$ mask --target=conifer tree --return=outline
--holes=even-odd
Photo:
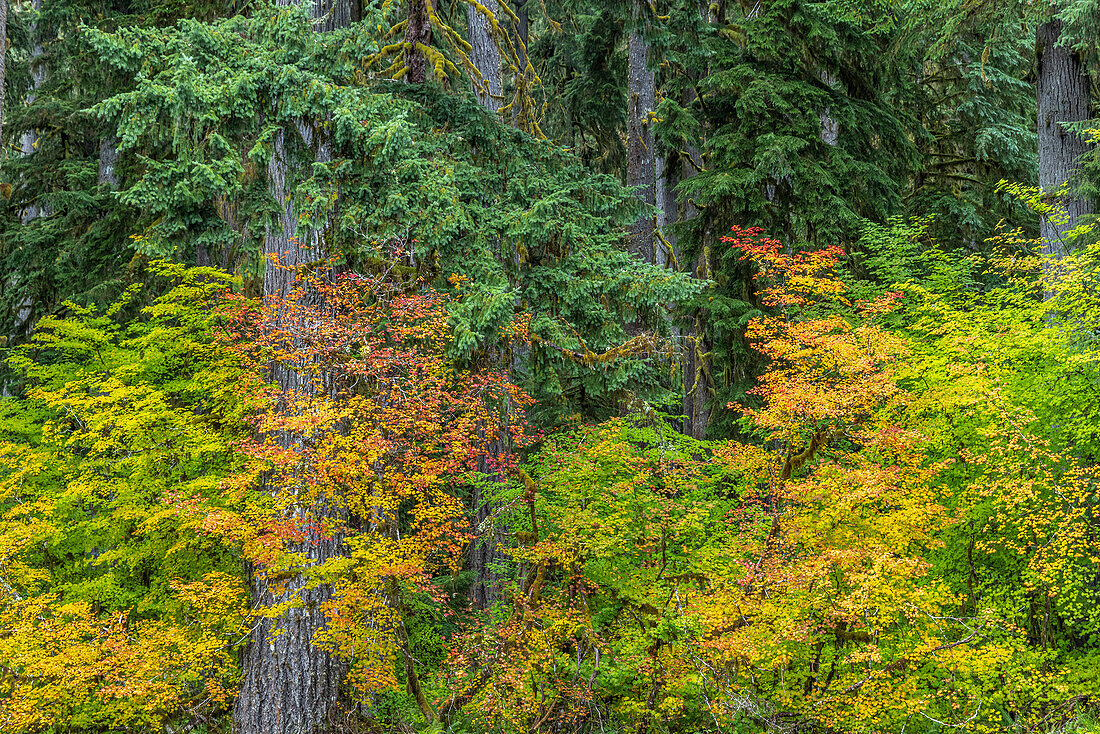
[[[0,266],[7,274],[0,283],[0,330],[14,340],[24,340],[38,318],[57,310],[65,298],[84,303],[112,297],[124,275],[129,239],[113,226],[129,218],[129,211],[115,207],[104,190],[98,189],[94,172],[89,178],[87,165],[98,158],[97,124],[82,109],[97,100],[115,80],[95,59],[80,58],[77,26],[84,12],[80,2],[47,2],[10,5],[6,39],[13,41],[5,56],[5,103],[2,133],[5,152],[1,175],[6,195],[0,199]],[[95,19],[106,26],[117,22],[120,13],[114,11]]]
[[[243,656],[243,682],[234,709],[234,725],[241,734],[305,734],[325,727],[335,707],[344,666],[342,661],[314,641],[326,624],[324,606],[332,594],[331,585],[309,585],[308,570],[342,554],[342,537],[325,526],[340,514],[337,499],[322,495],[292,508],[293,518],[305,536],[294,550],[304,556],[302,573],[288,583],[279,583],[259,572],[252,578],[252,608],[261,612],[293,600],[293,604],[277,617],[259,616]],[[321,168],[332,161],[331,140],[321,120],[301,118],[275,129],[267,174],[277,212],[265,235],[263,297],[269,303],[287,302],[287,307],[274,311],[276,318],[266,327],[276,333],[289,327],[281,320],[292,310],[291,295],[302,290],[297,278],[302,269],[317,269],[324,280],[328,253],[324,244],[327,227],[325,219],[303,227],[299,222],[300,199],[295,184],[304,176],[309,159]],[[313,365],[291,365],[275,362],[272,376],[288,404],[306,400],[327,383]],[[350,0],[279,0],[277,7],[301,5],[307,18],[325,32],[345,28],[351,20]],[[288,431],[278,439],[284,449],[302,442],[304,437]],[[291,486],[263,486],[265,493],[296,492]],[[316,296],[307,292],[302,295],[308,301]]]
[[[947,248],[973,253],[983,252],[986,239],[1002,219],[1011,227],[1033,228],[1034,222],[1023,207],[995,191],[999,180],[1035,183],[1035,91],[1032,77],[1033,43],[1018,31],[1022,19],[1018,13],[1000,5],[995,12],[967,13],[952,5],[929,4],[903,17],[897,42],[911,52],[907,64],[915,82],[899,100],[920,125],[916,142],[918,161],[909,177],[904,209],[906,216],[932,216],[928,234]]]
[[[731,429],[714,425],[705,407],[693,404],[700,400],[722,405],[736,398],[751,384],[754,357],[739,336],[741,325],[756,311],[746,269],[736,255],[718,255],[713,238],[733,224],[760,226],[790,242],[835,243],[854,240],[861,217],[885,217],[901,203],[898,182],[906,178],[913,155],[908,122],[886,98],[892,69],[882,64],[883,33],[862,27],[817,4],[783,0],[746,6],[730,5],[701,9],[689,2],[679,12],[685,26],[703,21],[697,41],[678,53],[677,64],[697,77],[698,95],[666,96],[661,114],[664,139],[676,139],[685,165],[692,165],[691,146],[701,150],[699,171],[678,184],[682,201],[698,209],[699,214],[680,226],[681,259],[702,277],[715,280],[717,288],[695,304],[686,304],[699,329],[698,350],[685,370],[694,435],[701,435],[707,423],[720,434]],[[823,133],[823,113],[839,133],[835,141]]]
[[[1058,192],[1061,187],[1071,183],[1076,187],[1080,165],[1089,147],[1081,132],[1067,126],[1089,120],[1090,83],[1080,55],[1068,47],[1068,39],[1062,37],[1063,21],[1056,17],[1039,24],[1036,35],[1038,122],[1038,177],[1040,186],[1048,196],[1056,199],[1068,216],[1065,222],[1057,223],[1045,216],[1041,222],[1041,233],[1044,243],[1044,252],[1055,259],[1067,253],[1071,245],[1064,236],[1086,216],[1095,212],[1095,206],[1088,196],[1075,195],[1061,196]]]
[[[441,85],[360,79],[338,59],[376,56],[379,49],[364,23],[323,35],[313,32],[301,8],[288,7],[269,17],[228,20],[214,26],[188,21],[169,33],[129,29],[116,36],[92,33],[90,40],[101,55],[123,70],[145,70],[133,88],[102,103],[96,111],[116,123],[122,156],[141,151],[146,159],[140,176],[125,184],[119,196],[157,214],[159,244],[179,236],[180,246],[241,236],[215,217],[184,228],[196,203],[167,195],[159,180],[184,181],[212,214],[216,200],[231,201],[250,237],[263,237],[265,255],[280,254],[294,269],[322,267],[325,256],[338,256],[351,271],[396,267],[442,290],[458,290],[452,308],[452,357],[468,365],[512,365],[516,380],[534,386],[544,398],[542,420],[552,424],[576,412],[599,415],[615,410],[628,392],[645,399],[667,400],[668,388],[650,361],[662,344],[648,333],[630,339],[622,325],[636,321],[658,325],[665,305],[692,291],[687,281],[632,260],[622,243],[620,229],[637,217],[636,201],[615,181],[588,173],[562,149],[497,123],[475,101],[444,90]],[[258,611],[301,595],[301,602],[272,619],[261,617],[245,659],[244,682],[235,717],[241,729],[290,731],[322,721],[334,702],[340,663],[308,645],[324,622],[319,607],[328,591],[295,577],[278,598],[257,578],[253,603]],[[309,365],[275,371],[282,392],[310,392]],[[318,538],[302,546],[310,567],[339,552],[339,538]],[[523,354],[504,349],[502,335],[529,321],[533,344]],[[269,269],[263,291],[272,297],[289,292],[293,271]],[[168,151],[158,151],[154,142],[168,130],[187,130]],[[321,505],[298,508],[303,523],[335,510]],[[445,61],[431,72],[460,79]],[[483,575],[479,603],[485,603],[492,579]],[[177,95],[196,100],[187,108],[170,104]],[[294,700],[295,714],[271,719]],[[202,171],[224,172],[212,180],[195,175]]]
[[[488,14],[484,14],[471,4],[466,9],[469,40],[471,47],[470,57],[477,74],[472,81],[479,103],[494,112],[498,111],[503,103],[503,88],[500,50],[493,36],[492,23],[500,21],[500,11],[496,0],[486,0],[483,4]]]
[[[634,189],[642,202],[651,210],[658,204],[656,196],[656,178],[658,153],[652,128],[652,121],[656,106],[656,81],[650,57],[650,45],[646,38],[648,4],[638,0],[632,3],[633,26],[628,35],[627,140],[627,185]],[[644,262],[655,262],[655,222],[648,210],[633,226],[633,250]]]
[[[1018,3],[819,0],[408,0],[142,1],[0,0],[13,48],[2,56],[0,115],[0,315],[6,334],[21,337],[43,315],[42,335],[12,363],[50,404],[40,427],[24,401],[0,404],[0,623],[58,631],[21,647],[107,651],[79,670],[99,688],[79,701],[6,697],[7,682],[38,694],[64,677],[23,652],[16,636],[0,636],[0,719],[23,705],[17,729],[176,726],[207,685],[242,685],[237,700],[218,699],[240,732],[292,733],[335,727],[341,694],[425,730],[691,732],[756,727],[857,730],[1048,725],[1090,690],[1095,499],[1092,331],[1046,329],[1031,260],[1014,256],[1008,270],[973,266],[995,246],[1034,252],[1040,239],[985,240],[999,220],[1031,233],[1024,207],[995,188],[1001,178],[1041,185],[1072,211],[1070,223],[1044,226],[1048,250],[1062,255],[1068,226],[1085,222],[1100,163],[1077,132],[1092,125],[1087,70],[1096,71],[1098,0],[1067,0],[1039,18]],[[384,283],[431,311],[429,360],[377,358],[382,370],[432,366],[425,414],[352,381],[343,360],[386,351],[343,336],[332,283]],[[103,318],[84,308],[147,276],[152,257],[215,266],[178,277],[264,297],[270,308],[248,336],[270,411],[221,402],[238,372],[211,343],[210,293],[125,298]],[[237,448],[258,449],[231,488],[278,507],[280,562],[249,554],[230,536],[204,559],[208,516],[176,523],[195,506],[165,489],[184,485],[207,503],[246,459]],[[114,691],[112,651],[132,654],[147,629],[198,642],[217,672],[175,664]],[[177,624],[165,595],[170,572],[192,583],[216,570],[235,600],[216,636]],[[1067,316],[1090,325],[1091,250],[1081,247],[1058,291]],[[310,429],[339,445],[362,479],[310,463]],[[369,487],[387,471],[415,467],[384,521]],[[448,503],[420,545],[409,508],[435,487]],[[520,414],[541,429],[571,428],[517,459],[525,433],[509,434]],[[359,439],[392,431],[415,440],[373,455]],[[1036,450],[1031,434],[1074,437],[1066,454]],[[988,405],[1037,393],[1035,416]],[[132,496],[114,527],[104,521],[119,487]],[[370,411],[309,413],[309,404],[372,406]],[[198,562],[149,565],[171,546]],[[340,344],[328,351],[308,349],[317,333]],[[1008,377],[1005,390],[987,391],[989,374]],[[83,638],[67,649],[62,620]],[[251,592],[249,635],[238,626]],[[697,440],[737,435],[745,444]]]

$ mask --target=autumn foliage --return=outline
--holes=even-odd
[[[327,262],[296,271],[291,291],[268,303],[245,299],[214,271],[155,266],[175,287],[128,322],[118,316],[133,303],[42,323],[33,346],[12,358],[27,380],[26,398],[5,414],[2,468],[0,711],[5,732],[45,731],[57,720],[82,729],[155,727],[184,716],[213,723],[229,709],[241,677],[235,655],[258,619],[281,620],[305,588],[328,587],[324,627],[312,640],[346,662],[344,714],[369,709],[371,725],[502,732],[663,731],[1000,731],[1006,714],[1033,728],[1081,703],[1095,678],[1088,655],[1058,657],[1056,636],[1095,634],[1096,480],[1092,463],[1036,429],[1043,421],[1023,404],[1007,371],[971,355],[967,325],[984,312],[907,283],[856,299],[840,249],[798,252],[756,230],[736,228],[722,243],[753,267],[761,311],[745,332],[768,366],[744,403],[727,406],[742,422],[740,441],[700,441],[682,435],[657,407],[548,434],[532,430],[524,417],[531,404],[502,359],[466,368],[452,358],[448,309],[463,298],[463,279],[449,296],[386,272],[358,276]],[[495,543],[499,598],[487,609],[470,604],[468,553],[477,543]],[[281,593],[275,605],[248,604],[246,570]],[[517,350],[529,344],[527,320],[515,318],[503,339]],[[1021,333],[1048,340],[1048,315],[1038,314],[1034,332],[1018,329],[1011,349],[1024,349]],[[309,550],[323,541],[337,550],[320,561]],[[492,511],[475,524],[474,495]]]

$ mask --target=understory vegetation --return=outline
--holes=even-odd
[[[1100,6],[1093,0],[1046,5],[939,1],[409,0],[312,2],[0,0],[0,326],[0,732],[312,734],[318,732],[633,734],[1100,733],[1100,227],[1096,223]]]

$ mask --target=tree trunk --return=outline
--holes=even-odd
[[[498,112],[503,104],[503,92],[500,51],[491,32],[490,20],[472,5],[467,5],[467,19],[469,31],[469,42],[472,47],[470,58],[482,78],[473,80],[474,90],[481,105],[494,112]],[[481,4],[496,17],[500,11],[496,0],[482,0]]]
[[[662,235],[655,244],[655,264],[664,267],[678,261],[677,237],[671,228],[681,220],[681,209],[675,189],[681,178],[681,171],[677,165],[679,156],[675,155],[663,155],[656,156],[655,181],[655,200],[657,208],[656,221],[656,231]]]
[[[31,25],[29,32],[34,44],[30,57],[31,85],[26,95],[27,104],[34,103],[38,90],[46,80],[46,68],[41,59],[43,51],[38,31],[37,22]],[[16,310],[14,325],[14,333],[29,335],[35,322],[35,308],[37,301],[30,295],[25,295]],[[25,225],[42,216],[49,214],[49,208],[35,199],[29,204],[23,207],[20,213],[21,224]],[[34,129],[26,129],[21,137],[20,151],[22,156],[32,155],[37,147],[39,133]],[[7,45],[6,32],[6,0],[0,0],[4,7],[5,28],[2,42],[6,58]],[[36,14],[41,11],[41,0],[34,0],[32,7]],[[9,285],[16,285],[18,276],[14,273],[10,276]],[[0,78],[0,85],[7,80]]]
[[[512,28],[517,67],[514,72],[515,93],[511,102],[511,116],[513,126],[524,130],[533,131],[533,103],[531,99],[531,86],[533,82],[533,70],[530,75],[527,70],[530,65],[527,49],[529,38],[529,17],[528,0],[514,0],[513,11],[516,17]]]
[[[358,4],[356,0],[316,0],[313,16],[322,20],[317,29],[322,32],[329,32],[348,27],[354,19],[358,9],[352,6]]]
[[[36,22],[30,27],[30,34],[33,39],[33,46],[30,59],[31,79],[31,86],[26,97],[27,104],[33,103],[37,96],[37,91],[46,80],[46,67],[42,61],[43,51]],[[37,146],[38,138],[38,132],[34,129],[26,129],[23,134],[21,140],[21,155],[26,156],[33,154]],[[35,219],[48,213],[47,208],[36,202],[26,206],[23,210],[21,218],[22,223],[26,224]],[[36,14],[41,11],[41,0],[34,0],[32,7]]]
[[[487,522],[496,509],[491,499],[479,485],[474,490],[471,506],[476,537],[470,548],[470,569],[475,576],[470,595],[476,608],[487,609],[500,598],[500,576],[492,567],[505,558],[503,529],[499,527],[488,527]],[[474,79],[474,90],[481,105],[496,114],[503,105],[503,91],[500,50],[492,34],[489,19],[471,5],[466,8],[471,48],[470,58],[482,77],[481,81]],[[479,462],[478,471],[501,482],[507,481],[496,469],[498,459],[508,453],[504,442],[500,437],[487,442],[484,455]],[[490,12],[499,18],[499,7],[496,0],[481,0],[481,4]]]
[[[497,509],[483,486],[475,486],[472,499],[473,522],[475,537],[470,549],[470,570],[474,575],[474,581],[470,593],[471,600],[476,608],[486,610],[501,598],[501,576],[494,566],[508,557],[504,547],[508,529],[500,526],[488,526],[488,520]],[[478,463],[478,471],[486,476],[489,481],[497,481],[502,485],[508,481],[499,471],[497,460],[507,455],[508,448],[502,435],[486,443],[485,453]]]
[[[526,50],[529,39],[529,11],[527,7],[528,0],[515,0],[514,12],[518,19],[516,27],[517,49],[522,67],[526,66],[528,61]],[[523,73],[523,68],[519,69]]]
[[[708,327],[701,312],[694,314],[684,334],[683,382],[684,398],[683,412],[684,416],[683,433],[697,439],[704,439],[712,415],[709,403],[714,388],[709,354],[711,346],[707,337]],[[703,242],[689,271],[695,278],[707,279],[711,277],[709,244],[712,238],[709,225],[702,235]],[[689,144],[686,149],[687,159],[682,162],[681,173],[682,180],[691,177],[704,166],[700,149]],[[691,202],[685,202],[682,216],[686,222],[699,214]],[[685,89],[682,105],[687,108],[697,99],[693,88]],[[699,11],[704,20],[710,21],[710,6],[705,2],[700,2]]]
[[[831,115],[831,111],[829,107],[825,107],[819,115],[821,124],[820,139],[829,146],[836,146],[838,142],[840,129],[839,122]],[[831,72],[826,70],[819,73],[819,77],[823,83],[831,89],[837,84],[837,77]]]
[[[255,574],[252,583],[252,609],[266,609],[298,596],[302,603],[278,618],[259,617],[244,655],[242,688],[234,709],[235,730],[241,734],[306,734],[327,728],[337,698],[343,667],[341,661],[312,644],[314,635],[326,625],[322,604],[332,595],[328,585],[305,590],[306,581],[300,576],[287,580],[278,594],[263,574]],[[284,301],[295,286],[297,267],[325,259],[322,231],[299,229],[293,198],[293,160],[289,157],[286,131],[280,131],[275,138],[273,155],[268,167],[272,196],[283,205],[277,220],[265,237],[265,260],[264,295],[267,300]],[[294,515],[306,532],[306,539],[291,550],[306,555],[308,565],[318,565],[342,552],[341,537],[324,535],[321,520],[335,516],[335,510],[322,499],[294,509]],[[300,372],[284,364],[273,367],[273,377],[283,393],[310,394],[315,388],[307,365]],[[306,148],[318,147],[317,160],[325,159],[325,145],[315,143],[311,128],[301,122],[296,130]],[[300,440],[295,435],[281,435],[278,440],[286,448]],[[291,488],[265,485],[264,490],[271,493],[295,491]],[[270,257],[277,256],[282,267],[273,267]]]
[[[120,157],[117,146],[118,140],[116,136],[112,136],[101,139],[99,146],[98,184],[108,186],[113,190],[117,190],[119,186],[117,167]]]
[[[312,645],[313,636],[325,623],[322,605],[332,593],[325,586],[303,591],[304,582],[300,578],[290,584],[286,592],[275,596],[267,579],[256,576],[252,584],[253,606],[269,607],[286,600],[288,595],[297,593],[303,603],[276,620],[261,617],[253,631],[243,659],[245,677],[233,712],[234,730],[240,734],[306,734],[327,729],[332,717],[344,668],[338,659]],[[311,561],[319,562],[340,552],[340,538],[324,538],[319,532],[310,530],[300,550],[309,552]],[[310,519],[303,513],[302,520]]]
[[[1089,105],[1089,83],[1079,56],[1059,43],[1062,26],[1061,20],[1055,19],[1039,25],[1037,34],[1038,83],[1037,88],[1038,116],[1038,178],[1042,191],[1068,213],[1068,222],[1056,224],[1044,218],[1040,225],[1044,252],[1055,259],[1067,253],[1070,243],[1065,240],[1064,233],[1078,224],[1081,217],[1095,212],[1093,203],[1086,198],[1071,196],[1055,197],[1055,190],[1074,177],[1080,158],[1089,148],[1083,137],[1063,128],[1060,123],[1077,122],[1088,119]],[[1056,262],[1047,261],[1043,267],[1049,271],[1056,267]]]
[[[410,0],[407,19],[405,42],[412,45],[405,50],[406,82],[414,84],[421,84],[426,82],[428,75],[428,59],[416,45],[430,46],[431,40],[431,23],[428,11],[428,3],[432,0]]]
[[[655,74],[648,64],[649,45],[644,36],[643,15],[640,0],[636,0],[634,9],[635,25],[629,36],[628,49],[627,184],[634,189],[637,196],[650,207],[656,206],[656,159],[655,144],[650,120],[656,105],[655,84]],[[633,239],[631,250],[648,263],[655,262],[654,217],[648,212],[635,222],[632,228]]]
[[[331,597],[331,586],[308,589],[301,574],[284,581],[278,589],[261,572],[252,579],[252,609],[265,609],[297,597],[301,602],[277,618],[259,617],[242,657],[243,681],[233,712],[234,730],[240,734],[309,734],[330,728],[340,685],[345,667],[342,661],[313,644],[315,634],[326,625],[323,603]],[[295,153],[299,148],[319,162],[331,160],[329,145],[304,119],[291,130],[281,130],[275,137],[268,171],[271,194],[281,208],[276,222],[270,226],[265,238],[264,299],[285,300],[294,288],[299,266],[323,260],[326,255],[322,231],[299,229],[294,199]],[[340,512],[323,496],[303,503],[292,511],[307,536],[292,550],[304,555],[307,566],[318,565],[344,552],[340,535],[325,535],[322,520],[337,517]],[[284,394],[308,394],[316,389],[307,365],[300,372],[287,365],[274,365],[273,378]],[[321,1],[313,5],[311,15],[330,30],[350,21],[350,5],[347,0]],[[295,435],[280,435],[278,441],[286,448],[301,440]],[[293,488],[264,484],[267,492],[294,492]],[[277,257],[283,267],[273,267],[271,256]],[[295,0],[279,0],[284,6]]]
[[[708,326],[702,313],[697,313],[685,334],[684,383],[684,434],[697,439],[704,439],[711,419],[711,409],[709,404],[714,388],[710,354],[711,346],[708,336]],[[709,232],[704,235],[704,245],[700,250],[692,267],[692,274],[695,278],[710,279],[710,257]]]

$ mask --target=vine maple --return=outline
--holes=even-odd
[[[331,276],[331,266],[298,273],[291,292],[256,309],[239,311],[243,317],[225,337],[245,363],[258,366],[274,363],[293,370],[314,387],[299,392],[269,391],[252,421],[257,437],[242,444],[244,452],[267,465],[266,495],[248,504],[235,516],[211,515],[207,522],[213,532],[245,533],[243,550],[257,572],[272,580],[305,576],[308,585],[331,584],[334,592],[324,606],[330,624],[312,640],[353,663],[347,679],[361,698],[404,682],[429,720],[437,716],[422,691],[404,620],[411,595],[426,595],[440,601],[440,591],[430,583],[436,575],[457,573],[473,536],[463,503],[462,488],[473,476],[485,444],[503,432],[507,445],[523,445],[527,439],[521,412],[531,402],[502,372],[457,370],[447,356],[450,337],[445,296],[394,279],[388,274]],[[301,523],[316,516],[299,510],[319,503],[328,505],[322,535],[339,539],[343,552],[322,563],[310,564],[293,548],[309,535]],[[300,601],[293,594],[273,607],[253,612],[276,619]],[[511,338],[525,339],[526,322],[519,319],[510,330]],[[512,459],[505,455],[492,470],[507,472]],[[239,486],[247,486],[254,478],[247,475]]]
[[[234,647],[244,632],[243,578],[232,540],[196,532],[198,526],[177,508],[176,498],[195,497],[216,508],[222,504],[219,481],[244,469],[250,461],[236,449],[245,410],[228,387],[244,372],[241,363],[215,345],[212,329],[225,312],[216,307],[228,285],[228,277],[210,269],[189,270],[164,264],[149,269],[172,286],[134,322],[121,321],[120,314],[140,293],[137,285],[105,313],[73,306],[69,319],[47,318],[39,323],[31,346],[16,353],[9,361],[27,380],[27,398],[4,403],[0,452],[0,580],[0,667],[7,691],[0,699],[0,728],[11,732],[40,731],[62,721],[78,727],[152,727],[183,710],[200,719],[223,711],[235,686]]]
[[[1095,635],[1096,479],[1082,385],[1034,398],[1036,373],[1021,374],[1018,364],[1045,364],[1048,373],[1087,372],[1095,357],[1089,331],[1091,250],[1067,259],[1053,297],[1024,310],[1040,267],[1019,257],[995,260],[1001,285],[978,294],[969,267],[931,253],[896,269],[936,269],[937,277],[851,292],[839,250],[794,253],[756,230],[736,229],[725,243],[755,269],[763,314],[748,325],[749,339],[768,364],[747,405],[730,404],[754,442],[699,441],[676,432],[673,419],[643,404],[639,414],[536,438],[521,420],[530,401],[502,372],[462,370],[450,360],[449,298],[392,273],[340,274],[332,262],[300,267],[286,296],[260,303],[231,292],[226,275],[155,265],[176,287],[132,323],[120,318],[129,305],[43,322],[34,344],[11,360],[28,381],[27,399],[5,403],[0,461],[2,499],[0,641],[4,730],[37,732],[60,720],[78,727],[154,727],[181,717],[212,720],[232,703],[240,678],[235,655],[252,625],[266,622],[276,636],[310,588],[326,587],[325,625],[311,640],[341,661],[351,699],[382,711],[394,701],[423,726],[498,731],[584,731],[612,724],[638,732],[813,727],[844,731],[935,730],[998,732],[1008,714],[1034,728],[1080,702],[1095,683],[1095,655],[1065,652],[1058,641]],[[499,542],[500,598],[484,610],[469,604],[462,587],[470,544]],[[243,560],[281,594],[275,603],[247,606]],[[475,526],[466,503],[476,486],[494,510]],[[272,365],[298,375],[298,392],[269,385]],[[504,333],[519,346],[528,341],[529,321],[517,316]],[[306,552],[311,542],[330,542],[339,552],[318,563]],[[515,448],[485,463],[486,440]]]
[[[654,727],[725,727],[747,718],[764,727],[798,720],[832,726],[888,727],[925,707],[924,675],[938,653],[967,650],[973,639],[938,621],[956,600],[948,588],[928,577],[927,553],[940,544],[936,533],[953,522],[933,479],[945,464],[926,460],[920,434],[899,425],[906,399],[892,368],[905,351],[904,342],[877,323],[898,294],[853,307],[836,271],[842,252],[831,250],[791,255],[757,230],[736,230],[726,242],[756,264],[762,298],[773,314],[751,322],[748,332],[771,365],[754,391],[764,404],[753,410],[734,405],[763,436],[765,447],[735,442],[702,442],[677,434],[659,414],[611,422],[554,438],[500,501],[513,510],[506,523],[524,541],[510,551],[520,575],[509,596],[513,611],[453,653],[456,689],[473,693],[482,726],[502,730],[574,727],[601,720],[600,701],[615,700],[617,716],[639,732]],[[534,497],[534,513],[521,510],[523,497]],[[460,671],[482,671],[465,685]]]

